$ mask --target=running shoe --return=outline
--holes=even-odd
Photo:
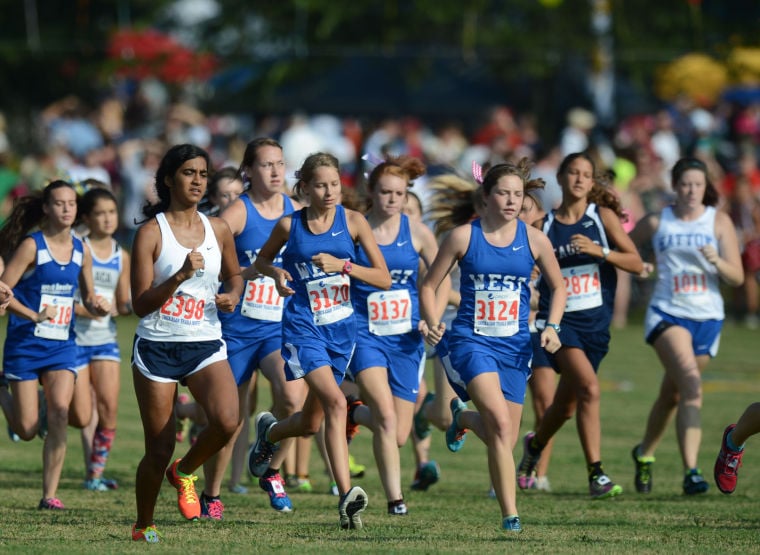
[[[161,535],[156,528],[155,524],[142,528],[138,529],[134,523],[132,529],[132,541],[143,541],[147,543],[159,543]]]
[[[537,476],[535,483],[535,489],[539,491],[551,492],[551,486],[549,480],[547,476]]]
[[[108,488],[101,478],[92,478],[90,479],[86,479],[83,483],[83,488],[87,490],[92,491],[101,492],[108,491]]]
[[[601,474],[592,478],[589,483],[589,491],[592,499],[601,499],[610,498],[621,494],[623,491],[622,487],[613,483],[609,477],[605,474]]]
[[[683,484],[683,490],[685,495],[695,495],[707,492],[709,488],[709,484],[702,474],[701,470],[697,468],[693,468],[685,473]]]
[[[427,491],[428,488],[439,480],[440,476],[440,466],[434,461],[429,461],[418,467],[413,481],[411,485],[411,489],[417,491]]]
[[[655,457],[643,457],[638,454],[640,446],[639,444],[632,449],[631,455],[635,464],[635,487],[638,493],[650,493],[652,486],[652,466],[655,461]]]
[[[455,452],[460,451],[466,439],[467,428],[458,428],[457,419],[461,412],[467,408],[466,404],[457,397],[455,397],[451,400],[450,407],[452,414],[452,422],[446,432],[446,439],[447,447],[450,451]]]
[[[717,486],[722,493],[727,494],[733,493],[736,489],[738,477],[738,471],[742,464],[742,459],[744,450],[736,451],[731,450],[727,444],[727,438],[729,433],[735,428],[735,424],[730,424],[724,431],[720,450],[714,466],[714,478]]]
[[[353,455],[349,454],[348,460],[349,464],[350,476],[353,478],[360,478],[364,477],[366,466],[356,462],[356,461]]]
[[[42,498],[38,506],[38,510],[61,510],[65,509],[64,504],[58,498],[52,497],[54,498]]]
[[[347,402],[346,437],[348,445],[359,432],[359,426],[353,419],[353,413],[356,408],[364,404],[361,400],[353,396],[349,396],[346,398]]]
[[[401,500],[388,502],[388,514],[392,516],[408,516],[408,509],[406,505],[403,500]]]
[[[268,476],[259,478],[259,485],[261,489],[268,493],[270,501],[270,506],[275,510],[279,512],[286,513],[292,511],[292,503],[287,493],[284,488],[285,484],[279,472],[277,472]]]
[[[118,484],[117,480],[101,476],[100,481],[110,490],[115,490],[119,488],[119,484]]]
[[[21,439],[19,435],[14,432],[9,423],[7,426],[7,432],[10,440],[15,443],[21,441]]]
[[[429,421],[424,415],[424,408],[427,403],[433,401],[435,398],[435,394],[429,391],[424,398],[419,410],[414,415],[413,422],[415,435],[420,439],[425,439],[432,433],[432,426]]]
[[[277,444],[270,442],[267,438],[269,431],[277,422],[276,418],[269,412],[261,412],[256,416],[255,425],[257,435],[256,440],[249,450],[247,459],[249,472],[253,477],[262,477],[268,468],[273,455],[280,448]]]
[[[238,494],[246,494],[248,493],[248,489],[247,487],[243,485],[238,483],[239,484],[232,484],[228,486],[228,490],[233,493]]]
[[[336,482],[334,481],[333,480],[330,484],[329,489],[329,493],[334,496],[338,496],[340,495],[338,487]]]
[[[360,517],[360,513],[365,510],[368,504],[368,497],[364,490],[354,485],[346,494],[340,498],[338,509],[339,509],[340,523],[342,529],[361,529],[363,525]]]
[[[506,531],[513,532],[521,532],[522,530],[520,521],[519,516],[515,516],[511,517],[505,517],[502,522],[502,529]]]
[[[189,418],[181,418],[176,416],[176,408],[175,410],[176,432],[176,441],[179,443],[183,442],[188,435],[190,430],[191,422]],[[180,393],[177,398],[176,405],[184,405],[190,403],[190,398],[188,394],[184,393]]]
[[[189,520],[197,520],[201,515],[201,508],[194,482],[199,478],[194,474],[184,475],[180,475],[177,470],[177,466],[181,459],[177,459],[170,465],[165,474],[168,481],[177,491],[178,497],[178,508],[183,517]]]
[[[302,493],[311,493],[313,490],[313,486],[308,478],[298,478],[295,486],[295,490]]]
[[[223,520],[224,505],[219,497],[212,497],[208,496],[203,492],[200,497],[201,515],[200,513],[201,518],[219,521]]]
[[[523,439],[523,454],[517,469],[517,475],[518,487],[523,490],[533,488],[535,484],[536,480],[535,468],[540,459],[541,451],[535,452],[531,446],[532,441],[535,436],[535,432],[527,432]]]

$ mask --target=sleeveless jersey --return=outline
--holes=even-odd
[[[73,247],[70,260],[65,262],[55,260],[48,248],[42,232],[38,230],[30,235],[34,240],[37,248],[35,267],[23,275],[13,290],[15,298],[25,306],[36,312],[40,312],[45,306],[52,305],[59,307],[56,316],[52,321],[46,321],[39,324],[13,314],[9,313],[4,353],[7,361],[11,355],[28,357],[31,365],[36,364],[31,361],[42,360],[52,355],[52,351],[62,349],[66,350],[75,348],[74,337],[71,325],[75,319],[73,305],[83,262],[83,245],[81,240],[72,235]]]
[[[715,223],[716,211],[715,207],[705,207],[704,213],[694,221],[686,221],[678,219],[670,206],[663,209],[658,227],[652,239],[656,260],[658,277],[651,300],[650,305],[673,316],[695,320],[724,319],[724,308],[717,268],[704,257],[699,249],[706,245],[712,245],[717,249],[718,243],[715,233]]]
[[[596,330],[608,330],[611,321],[617,278],[615,267],[594,256],[577,252],[571,245],[571,236],[578,234],[586,235],[596,244],[611,248],[596,204],[590,202],[585,213],[579,221],[573,224],[564,224],[555,219],[556,210],[552,210],[544,219],[543,230],[551,242],[562,273],[568,296],[565,310],[561,324],[581,332],[592,332]],[[538,284],[540,296],[538,313],[536,318],[539,328],[545,322],[548,314],[550,301],[550,292],[546,282],[542,277]]]
[[[104,298],[113,304],[115,297],[115,293],[122,270],[122,250],[118,243],[112,239],[112,249],[110,255],[105,259],[99,259],[91,247],[93,282],[95,294]],[[74,328],[77,345],[86,346],[93,346],[104,345],[116,341],[116,326],[110,314],[96,319],[79,317],[76,321]],[[90,246],[88,239],[84,238],[84,242]],[[77,302],[82,301],[77,294]]]
[[[518,219],[514,241],[503,248],[490,245],[484,236],[480,219],[471,222],[471,235],[467,251],[459,262],[461,302],[451,330],[450,345],[453,351],[462,340],[477,344],[488,351],[516,359],[530,355],[531,348],[528,322],[530,293],[529,281],[535,261],[531,251],[525,224]]]
[[[215,294],[219,288],[219,276],[221,269],[221,252],[213,229],[206,215],[198,213],[206,231],[203,242],[196,250],[202,254],[205,260],[205,271],[201,276],[195,275],[191,278],[182,282],[172,296],[158,309],[140,319],[136,332],[139,337],[154,341],[189,342],[216,340],[221,338],[221,328],[215,303]],[[163,212],[155,216],[161,232],[162,242],[161,252],[154,263],[154,278],[151,285],[156,286],[165,281],[181,269],[188,253],[192,250],[178,243]]]
[[[333,223],[330,229],[320,234],[314,234],[308,228],[305,209],[294,212],[291,218],[291,228],[283,257],[283,268],[289,272],[293,280],[290,284],[295,293],[284,309],[282,330],[283,340],[295,343],[307,342],[311,338],[324,343],[338,351],[351,349],[356,337],[356,322],[350,296],[350,277],[339,273],[325,273],[310,261],[313,256],[323,252],[345,260],[356,261],[355,246],[348,228],[345,210],[341,205],[337,205]]]
[[[289,299],[280,297],[271,278],[262,276],[254,280],[246,280],[241,300],[232,313],[219,313],[224,336],[244,337],[254,330],[261,334],[263,330],[267,336],[279,335],[281,331],[282,309]],[[292,202],[288,196],[283,193],[284,209],[282,216],[270,220],[261,216],[247,193],[240,197],[246,208],[246,222],[242,232],[235,239],[236,252],[241,269],[245,269],[253,264],[261,248],[267,240],[280,217],[292,214],[294,210]],[[281,252],[273,262],[277,266],[282,266]]]
[[[388,245],[379,245],[392,279],[392,284],[389,291],[380,290],[358,280],[352,281],[352,297],[356,313],[359,337],[363,340],[375,341],[382,344],[394,345],[404,336],[409,335],[408,340],[415,342],[421,341],[421,336],[418,331],[419,310],[417,282],[419,265],[419,256],[414,247],[407,215],[401,214],[400,228],[396,239]],[[358,264],[364,266],[370,265],[366,252],[357,245],[356,258]]]

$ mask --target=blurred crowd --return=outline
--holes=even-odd
[[[427,122],[412,115],[373,120],[359,116],[341,117],[326,114],[253,117],[248,114],[208,114],[191,105],[172,101],[166,88],[156,81],[144,80],[129,94],[114,94],[93,107],[74,97],[62,98],[39,111],[32,133],[36,145],[24,152],[14,146],[14,132],[0,113],[0,221],[5,219],[15,199],[45,186],[54,177],[80,183],[93,178],[110,186],[120,199],[121,223],[119,238],[128,249],[141,217],[141,207],[155,198],[154,177],[159,160],[170,145],[190,142],[209,151],[216,170],[238,168],[247,141],[263,135],[277,139],[283,146],[289,180],[308,154],[325,150],[341,160],[343,184],[360,192],[373,161],[385,154],[406,154],[423,159],[429,172],[413,188],[425,207],[430,195],[425,186],[426,177],[452,172],[468,177],[473,160],[482,164],[527,156],[535,162],[533,174],[547,182],[540,199],[546,209],[556,206],[561,196],[555,175],[561,158],[571,152],[588,150],[607,171],[629,217],[625,225],[630,230],[644,214],[659,210],[671,201],[670,168],[682,156],[691,155],[704,160],[722,197],[722,207],[733,219],[741,241],[746,278],[742,288],[729,292],[733,317],[750,327],[759,327],[757,274],[760,268],[760,104],[721,103],[709,110],[682,99],[657,111],[622,119],[614,129],[601,129],[593,113],[581,106],[568,111],[561,132],[551,140],[542,136],[537,114],[518,113],[507,106],[485,107],[481,121]],[[629,306],[647,293],[645,284],[634,279],[627,293],[625,285],[614,325],[625,326]]]

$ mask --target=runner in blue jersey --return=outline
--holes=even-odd
[[[560,208],[550,211],[539,224],[550,239],[558,259],[567,293],[567,303],[559,336],[563,347],[550,358],[553,366],[561,375],[553,401],[536,432],[525,436],[523,456],[518,469],[518,482],[522,487],[528,483],[544,447],[567,420],[576,414],[578,431],[587,464],[590,497],[595,500],[621,494],[622,488],[612,482],[603,469],[601,457],[600,393],[597,370],[609,347],[609,328],[612,316],[617,268],[633,273],[642,273],[643,264],[635,246],[623,229],[621,221],[622,213],[617,198],[599,183],[592,160],[586,153],[574,153],[565,157],[558,170],[557,178],[564,194]],[[554,323],[550,314],[547,283],[543,275],[539,285],[539,305],[535,326],[540,330]]]
[[[305,395],[303,381],[286,381],[284,363],[281,353],[282,339],[282,312],[287,299],[281,298],[273,280],[258,273],[253,265],[259,251],[280,218],[291,214],[298,205],[284,193],[285,181],[282,147],[274,139],[260,138],[248,143],[240,168],[240,173],[247,176],[250,186],[246,192],[221,213],[221,218],[227,222],[234,237],[237,256],[245,283],[242,297],[234,312],[220,315],[224,340],[227,344],[228,359],[237,383],[241,424],[248,422],[250,412],[249,387],[256,370],[260,369],[272,385],[273,414],[281,420],[300,409]],[[233,470],[238,482],[248,447],[248,429],[240,439],[234,439],[205,466],[205,485],[202,498],[218,498],[226,467],[234,453],[239,453],[240,461],[232,460]],[[271,507],[278,511],[290,512],[293,506],[284,488],[285,484],[279,470],[291,443],[295,443],[295,439],[288,439],[281,444],[282,449],[275,454],[269,468],[259,480],[260,487],[268,493]],[[283,264],[279,253],[274,264]],[[236,438],[242,435],[239,430]]]
[[[341,207],[341,186],[338,161],[333,155],[318,153],[308,156],[299,172],[296,192],[307,199],[308,206],[278,221],[255,262],[256,269],[276,282],[278,293],[284,297],[292,296],[284,311],[282,355],[286,362],[286,375],[289,381],[304,378],[310,389],[302,410],[279,422],[267,411],[256,416],[257,438],[249,453],[248,466],[253,476],[262,476],[269,467],[278,442],[284,438],[316,434],[324,417],[327,453],[340,494],[339,512],[341,528],[361,528],[360,514],[367,505],[367,495],[360,487],[351,487],[346,436],[346,399],[339,387],[350,361],[356,340],[357,326],[350,294],[350,284],[355,278],[386,291],[391,285],[391,278],[368,223],[363,214]],[[370,262],[367,266],[356,264],[355,247],[357,243],[364,249]],[[284,245],[283,268],[273,263]]]
[[[436,290],[456,262],[460,268],[460,305],[448,336],[448,354],[442,357],[449,380],[460,398],[452,401],[452,430],[472,429],[487,447],[490,476],[500,506],[503,530],[519,533],[521,526],[516,504],[515,470],[512,449],[517,440],[532,350],[528,322],[530,294],[529,280],[535,264],[550,285],[546,300],[550,303],[549,322],[559,325],[566,297],[558,264],[548,239],[538,230],[526,225],[518,219],[525,191],[542,186],[543,180],[530,180],[529,162],[524,157],[518,164],[506,163],[492,166],[483,178],[481,217],[467,223],[476,211],[470,201],[468,211],[453,202],[449,205],[457,225],[442,243],[439,253],[425,277],[420,290],[420,311],[427,324],[428,340],[434,344],[439,342],[446,327],[436,320]],[[553,353],[561,346],[556,331],[551,325],[542,332],[541,346]],[[456,451],[461,445],[461,441],[447,433],[449,448]],[[466,410],[465,401],[471,398],[480,412]]]
[[[76,321],[74,326],[77,348],[77,379],[72,406],[78,404],[79,398],[84,398],[86,406],[90,406],[90,397],[94,394],[94,405],[89,423],[82,430],[81,435],[87,473],[83,486],[90,491],[105,491],[119,487],[115,480],[102,477],[116,433],[117,410],[120,387],[120,368],[121,356],[117,340],[117,331],[113,316],[131,314],[129,283],[129,254],[112,238],[118,227],[118,210],[115,196],[109,190],[96,186],[85,193],[81,202],[80,211],[88,232],[84,240],[92,255],[94,293],[110,308],[108,316],[100,317],[91,314],[80,301],[75,304]]]
[[[352,298],[358,325],[357,344],[349,371],[360,388],[361,399],[368,404],[349,407],[349,425],[360,424],[372,429],[375,458],[388,503],[388,514],[404,516],[408,512],[402,493],[399,448],[405,444],[411,432],[415,403],[425,365],[425,354],[423,338],[419,331],[418,272],[421,263],[428,268],[438,251],[434,234],[420,221],[411,219],[402,213],[411,182],[425,172],[425,165],[415,158],[403,156],[398,158],[389,158],[376,166],[368,177],[370,208],[366,216],[392,278],[391,291],[383,291],[360,281],[352,282]],[[358,247],[356,257],[358,264],[369,265],[369,259],[363,248]]]
[[[237,389],[227,358],[218,312],[232,312],[239,301],[243,286],[233,238],[226,223],[218,218],[209,218],[198,212],[198,204],[206,190],[209,156],[204,150],[191,144],[175,145],[166,152],[156,173],[156,189],[160,202],[143,208],[148,219],[138,230],[132,252],[131,288],[134,312],[141,318],[135,333],[132,360],[134,386],[144,430],[145,453],[138,466],[135,484],[137,508],[137,518],[132,530],[133,541],[157,542],[159,538],[153,519],[156,502],[164,475],[176,490],[179,511],[188,521],[200,518],[202,510],[194,483],[198,478],[192,473],[223,447],[235,433],[238,421]],[[206,415],[208,424],[184,456],[170,463],[176,440],[174,408],[179,382],[186,385]],[[220,281],[225,285],[221,293]]]
[[[39,509],[63,509],[64,505],[56,496],[66,452],[68,415],[76,378],[76,349],[72,327],[75,295],[78,289],[85,305],[92,314],[103,316],[108,313],[107,306],[95,296],[92,278],[92,261],[89,249],[72,234],[72,227],[77,217],[77,195],[72,186],[64,181],[54,181],[46,187],[40,195],[26,197],[17,204],[0,233],[4,259],[8,261],[1,280],[14,289],[14,297],[8,305],[9,318],[3,360],[4,377],[10,383],[11,395],[6,387],[0,388],[0,404],[13,431],[25,440],[32,440],[40,427],[38,383],[42,384],[47,410],[47,432],[43,448],[43,493]],[[28,231],[39,224],[40,229],[27,236]],[[89,420],[91,408],[85,411]]]
[[[701,438],[702,374],[711,358],[717,355],[722,325],[725,315],[720,286],[722,281],[733,288],[741,285],[744,277],[736,232],[729,216],[715,207],[719,199],[717,191],[709,180],[707,168],[702,161],[692,158],[678,160],[672,170],[672,185],[676,195],[674,204],[664,208],[661,214],[650,214],[638,223],[630,235],[637,245],[653,247],[657,271],[657,280],[645,319],[645,341],[654,347],[665,371],[658,395],[648,417],[643,440],[632,452],[636,470],[634,482],[638,492],[650,493],[652,485],[651,470],[656,449],[674,415],[676,419],[676,432],[684,473],[682,487],[686,496],[707,492],[708,484],[697,464]]]

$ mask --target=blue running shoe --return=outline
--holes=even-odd
[[[224,505],[223,504],[219,497],[209,497],[203,492],[200,497],[201,513],[201,518],[219,521],[223,520]]]
[[[521,532],[522,530],[520,521],[519,516],[514,516],[510,517],[505,517],[502,522],[502,529],[506,531],[513,532]]]
[[[418,468],[416,472],[414,480],[411,485],[411,490],[421,491],[425,491],[439,480],[440,476],[440,466],[434,461],[429,461]]]
[[[259,477],[263,476],[269,466],[273,455],[279,448],[277,444],[269,442],[267,438],[270,428],[276,424],[277,420],[270,412],[261,412],[256,416],[255,425],[257,435],[256,440],[248,452],[248,469],[251,475],[255,477]]]
[[[21,441],[21,439],[19,435],[14,432],[10,425],[8,425],[7,428],[7,432],[10,440],[15,443]]]
[[[450,406],[452,414],[452,422],[446,432],[446,441],[448,449],[453,452],[456,452],[460,450],[464,444],[466,438],[467,428],[459,428],[457,422],[460,413],[467,408],[466,404],[456,397],[451,400]]]
[[[683,490],[685,495],[695,495],[705,493],[709,488],[709,484],[705,479],[700,469],[694,468],[688,471],[685,475],[683,483]]]
[[[292,511],[292,503],[284,488],[285,484],[279,472],[277,472],[268,476],[259,478],[259,484],[260,488],[268,493],[270,500],[270,506],[278,512],[286,513]]]

